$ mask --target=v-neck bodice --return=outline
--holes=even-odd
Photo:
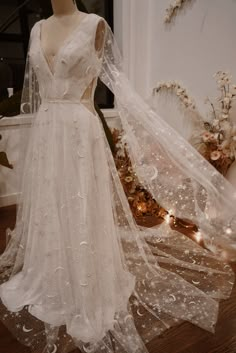
[[[73,37],[79,29],[83,22],[87,20],[89,16],[86,14],[85,16],[84,14],[80,20],[80,21],[67,37],[63,41],[61,44],[61,45],[57,51],[54,56],[54,60],[53,65],[50,65],[50,59],[46,53],[45,49],[43,48],[42,39],[42,31],[43,23],[47,20],[44,20],[44,19],[39,22],[40,29],[39,30],[39,36],[40,46],[42,53],[42,54],[47,62],[49,67],[50,72],[51,70],[52,75],[54,75],[54,64],[56,63],[58,55],[59,57],[60,55],[60,53],[67,44]]]
[[[95,42],[96,32],[99,21],[104,19],[94,14],[89,14],[84,17],[75,29],[65,40],[55,56],[53,70],[53,72],[50,67],[41,45],[41,27],[44,20],[37,22],[31,32],[31,43],[29,53],[29,58],[38,82],[40,95],[42,99],[51,99],[80,100],[83,96],[87,89],[97,78],[101,69],[102,59],[98,57],[95,47]],[[94,89],[90,92],[94,93]]]

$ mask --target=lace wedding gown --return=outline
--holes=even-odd
[[[122,70],[119,52],[110,28],[101,17],[91,14],[83,18],[77,28],[67,39],[56,56],[52,69],[41,47],[40,37],[42,20],[35,24],[31,33],[22,102],[22,113],[32,113],[34,117],[27,146],[22,138],[21,157],[24,162],[15,229],[10,232],[6,249],[0,258],[1,279],[0,294],[1,299],[0,316],[3,322],[20,341],[31,348],[33,352],[70,352],[77,346],[84,352],[140,353],[147,352],[145,344],[170,326],[186,320],[212,332],[217,319],[219,299],[229,297],[234,279],[230,266],[221,259],[234,255],[235,246],[235,190],[186,142],[147,106],[131,87]],[[117,108],[125,134],[124,139],[135,170],[139,179],[156,200],[171,213],[194,222],[199,228],[198,236],[204,241],[205,249],[185,236],[170,229],[166,223],[149,229],[142,228],[135,223],[126,197],[100,120],[93,107],[93,96],[98,76],[115,94]],[[101,23],[106,28],[100,32]]]

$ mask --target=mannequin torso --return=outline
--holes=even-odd
[[[56,57],[60,50],[63,46],[66,41],[73,33],[77,29],[79,30],[80,23],[89,15],[83,12],[79,11],[73,0],[66,1],[62,0],[51,0],[53,11],[53,15],[46,20],[41,24],[40,39],[41,48],[48,63],[48,65],[52,73],[54,73],[54,66]],[[98,23],[97,32],[94,44],[99,57],[100,56],[103,43],[105,30],[105,26],[103,21]],[[93,86],[97,83],[93,81],[89,86],[85,92],[82,98],[88,109],[94,112],[94,108],[91,99],[92,98]]]
[[[70,35],[79,25],[81,21],[88,14],[83,13],[76,9],[73,13],[61,15],[60,16],[54,15],[45,20],[41,27],[41,45],[46,58],[51,69],[53,72],[53,67],[54,59],[59,50],[65,41]]]

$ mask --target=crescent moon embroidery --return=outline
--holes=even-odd
[[[192,280],[192,283],[196,285],[201,284],[199,283],[201,282],[197,281]]]
[[[169,296],[174,299],[172,300],[175,301],[176,301],[176,297],[172,294]]]
[[[132,314],[131,316],[130,314],[126,316],[124,320],[125,322],[126,323],[128,319],[133,319]]]
[[[83,288],[84,287],[88,286],[88,283],[84,282],[86,283],[80,282],[80,284]]]
[[[25,106],[29,106],[28,103],[24,102],[26,103],[22,103],[21,106],[21,110],[23,113],[27,113],[27,111],[23,110],[26,108],[23,106],[27,105]]]
[[[156,243],[161,243],[162,241],[162,239],[160,238],[158,238],[156,239],[155,240]]]
[[[229,265],[225,265],[224,268],[224,269],[231,268]]]
[[[149,280],[153,279],[152,278],[152,276],[150,279],[149,274],[149,272],[146,272],[145,277]]]
[[[144,314],[140,313],[140,310],[138,308],[137,313],[140,317],[144,316]]]
[[[27,329],[24,324],[23,329],[24,332],[29,332],[33,330],[34,329]]]
[[[114,327],[115,325],[119,325],[119,323],[117,319],[114,319],[113,322]]]
[[[64,270],[64,268],[59,266],[60,267],[58,267],[53,271],[56,272],[59,270]]]
[[[78,150],[77,153],[80,158],[84,158],[84,155],[81,155],[81,154]]]
[[[154,173],[152,177],[150,178],[151,180],[152,181],[157,178],[158,174],[157,168],[155,167],[153,167],[154,171]]]
[[[84,198],[78,191],[77,195],[78,197],[84,199]]]
[[[189,304],[192,304],[194,305],[197,304],[193,301],[189,302]]]
[[[52,353],[56,353],[57,351],[57,347],[54,343],[53,348],[53,349]]]
[[[88,242],[84,241],[83,240],[80,244],[80,246],[86,245],[87,246],[88,246]]]
[[[83,344],[83,350],[87,353],[92,353],[94,350],[93,346],[92,349],[89,349],[89,346],[87,349]]]

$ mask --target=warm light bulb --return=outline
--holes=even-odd
[[[170,218],[171,220],[170,215],[171,214],[167,213],[164,218],[165,218],[166,223],[169,224],[170,224]]]
[[[231,235],[232,233],[232,229],[229,227],[228,227],[225,232],[226,232],[227,235]]]
[[[221,256],[225,261],[228,261],[228,255],[227,251],[223,250],[225,251],[222,251]]]
[[[199,231],[195,233],[195,238],[198,243],[200,243],[202,239],[202,236],[200,231]]]

